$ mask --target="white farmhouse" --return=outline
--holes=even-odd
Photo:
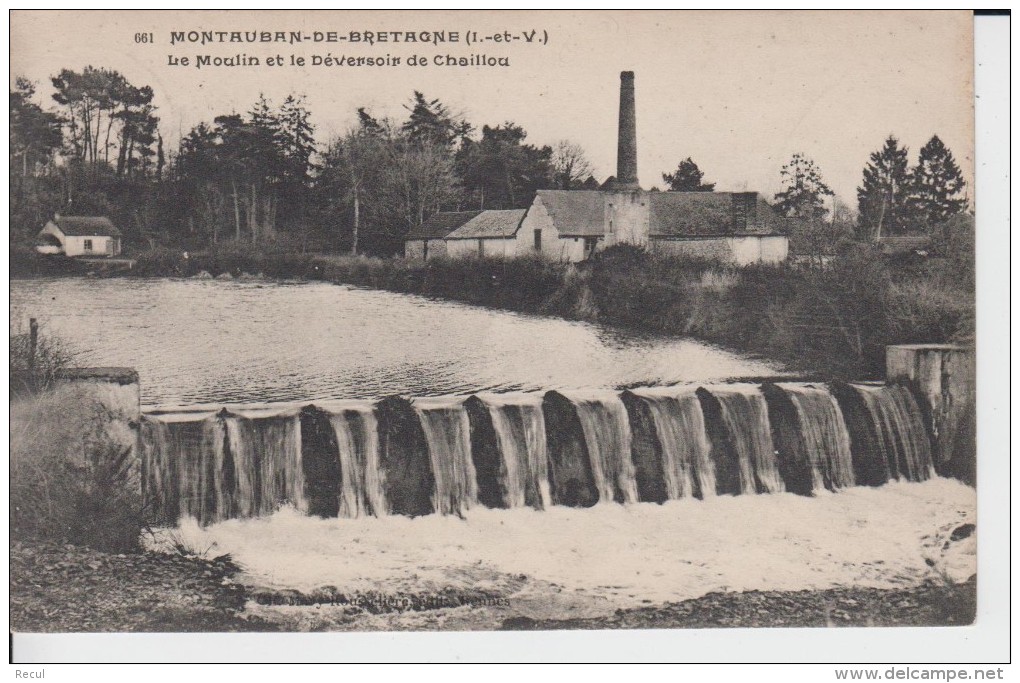
[[[46,224],[37,236],[37,251],[46,254],[61,254],[71,257],[111,257],[121,254],[121,232],[107,217],[77,216],[56,216]]]

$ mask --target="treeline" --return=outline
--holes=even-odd
[[[857,210],[837,197],[825,181],[817,164],[803,153],[795,153],[780,171],[782,189],[773,196],[773,207],[791,222],[791,251],[798,254],[831,255],[849,247],[851,242],[870,242],[884,236],[925,235],[943,237],[941,233],[948,220],[967,211],[969,203],[962,173],[952,153],[936,134],[920,149],[915,166],[909,164],[909,151],[891,134],[879,150],[872,153],[862,172],[862,181],[857,190]],[[669,191],[714,192],[715,183],[704,183],[704,174],[689,156],[680,163],[673,173],[661,175]]]
[[[37,101],[35,85],[20,77],[10,93],[11,131],[11,239],[29,240],[54,212],[110,216],[126,235],[125,244],[141,250],[159,245],[196,250],[228,240],[255,243],[274,241],[316,250],[383,254],[400,252],[405,232],[440,210],[528,207],[537,189],[597,187],[583,149],[565,139],[550,147],[528,144],[526,130],[512,122],[476,127],[440,101],[416,91],[405,106],[406,119],[377,118],[364,108],[357,109],[357,125],[324,145],[318,138],[303,96],[291,95],[278,105],[261,96],[245,113],[225,113],[186,132],[175,150],[165,150],[150,86],[133,86],[118,72],[89,66],[79,73],[65,69],[51,79],[55,91],[51,107]]]
[[[268,241],[303,250],[380,254],[400,253],[403,236],[438,210],[525,208],[539,189],[598,189],[583,148],[566,140],[542,147],[528,142],[526,130],[512,121],[478,127],[442,102],[415,91],[404,107],[404,119],[378,118],[365,108],[357,108],[357,122],[348,131],[326,142],[318,138],[303,96],[291,95],[277,105],[261,95],[245,113],[226,112],[185,132],[175,149],[165,148],[151,86],[130,84],[119,72],[89,66],[79,72],[65,69],[51,78],[54,91],[50,103],[40,102],[33,84],[19,77],[10,93],[11,240],[29,240],[53,213],[107,215],[123,230],[127,247],[139,250],[161,246],[197,251],[228,240],[257,244]],[[791,220],[794,253],[832,254],[846,241],[869,241],[878,236],[925,234],[968,208],[965,183],[953,155],[936,134],[921,149],[915,165],[910,166],[907,150],[891,135],[864,166],[855,208],[835,197],[813,160],[799,152],[780,170],[782,189],[773,198],[776,209]],[[690,156],[662,178],[667,190],[710,192],[716,190]]]

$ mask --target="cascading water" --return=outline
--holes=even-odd
[[[923,481],[935,476],[930,441],[923,422],[920,410],[914,397],[906,387],[898,385],[851,385],[850,387],[862,401],[871,417],[878,439],[878,445],[890,476],[913,481]]]
[[[336,438],[341,475],[339,509],[339,517],[354,518],[368,515],[383,516],[388,512],[379,461],[379,447],[378,426],[373,403],[366,401],[319,402],[316,407],[326,413]]]
[[[504,500],[508,507],[521,507],[530,504],[539,509],[543,509],[551,505],[544,415],[542,407],[542,394],[480,394],[479,398],[485,407],[491,419],[501,457],[500,482]]]
[[[460,514],[477,503],[477,485],[474,466],[471,458],[470,425],[467,413],[464,407],[464,397],[416,398],[412,403],[426,437],[435,485],[433,504],[434,511],[440,514]]]
[[[846,488],[855,485],[849,434],[843,415],[835,398],[827,387],[809,384],[782,383],[777,385],[791,401],[796,410],[805,454],[810,464],[813,490]]]
[[[176,522],[182,516],[194,517],[203,524],[230,517],[232,512],[223,475],[233,474],[229,467],[225,467],[224,432],[222,423],[212,411],[147,415],[142,418],[140,429],[143,458],[143,479],[144,495],[156,519],[170,523]]]
[[[715,468],[710,458],[710,447],[702,407],[693,387],[636,388],[631,392],[648,406],[654,423],[657,439],[662,451],[663,472],[667,500],[694,496],[696,491],[700,498],[716,494]]]
[[[283,504],[290,503],[299,510],[305,511],[304,480],[301,457],[301,435],[299,414],[296,409],[267,409],[238,410],[221,416],[226,428],[228,448],[233,459],[234,482],[232,505],[236,512],[233,516],[244,517],[271,514]]]
[[[773,443],[767,405],[759,386],[746,384],[706,386],[707,391],[719,402],[722,420],[730,437],[737,456],[740,482],[740,492],[744,494],[783,492],[785,488],[777,466],[775,449]]]
[[[634,468],[631,458],[631,436],[628,416],[623,402],[616,392],[608,391],[562,392],[574,407],[581,425],[600,502],[605,503],[617,500],[626,503],[638,502],[638,497]]]
[[[158,409],[143,416],[140,425],[143,491],[156,519],[170,524],[187,515],[205,524],[232,518],[268,515],[285,503],[315,515],[351,517],[388,514],[461,514],[473,506],[546,508],[554,503],[583,507],[610,502],[660,501],[725,493],[810,492],[864,484],[879,485],[891,478],[920,481],[934,476],[930,442],[920,407],[904,386],[783,383],[630,389],[626,392],[592,390],[530,394],[480,394],[474,397],[388,398],[381,401],[332,401],[305,406]]]

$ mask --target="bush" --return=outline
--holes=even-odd
[[[129,552],[138,550],[143,523],[142,499],[136,483],[132,450],[116,443],[107,430],[113,418],[107,409],[91,397],[87,390],[71,385],[63,385],[13,400],[11,406],[10,490],[11,537],[20,540],[40,539],[84,545],[108,552]]]
[[[136,263],[128,274],[141,277],[182,277],[190,274],[188,259],[185,259],[183,250],[164,247],[157,247],[138,253],[134,256]]]
[[[34,246],[18,242],[11,242],[9,246],[10,251],[9,256],[10,277],[62,276],[80,274],[80,269],[74,260],[62,255],[47,255],[41,254],[35,250]]]
[[[10,316],[9,336],[10,390],[12,395],[40,391],[52,387],[58,380],[60,373],[80,361],[84,354],[63,339],[47,333],[43,324],[39,326],[34,349],[32,344],[31,331],[20,311],[12,310]]]

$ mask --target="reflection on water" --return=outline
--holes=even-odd
[[[397,393],[419,396],[484,391],[604,388],[775,374],[777,367],[690,340],[641,335],[590,324],[492,310],[413,296],[320,283],[291,284],[159,279],[155,280],[67,278],[11,281],[11,304],[21,315],[38,317],[46,327],[90,351],[89,364],[131,366],[140,371],[144,404],[177,404],[365,398]]]

